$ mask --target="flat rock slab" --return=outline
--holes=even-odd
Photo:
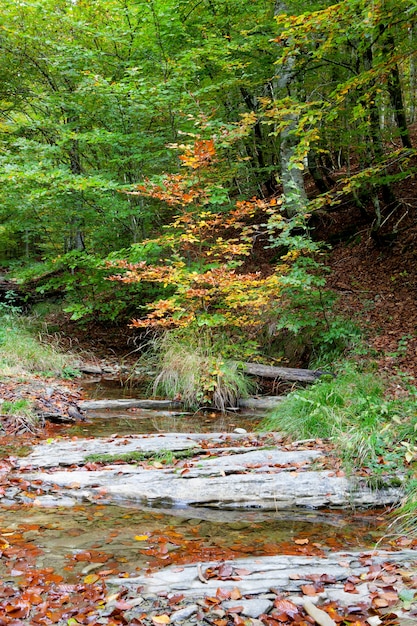
[[[333,595],[351,605],[355,605],[370,594],[367,584],[361,585],[359,600],[358,594],[343,592],[343,584],[350,576],[361,577],[367,573],[371,565],[390,563],[400,564],[405,567],[413,568],[417,566],[417,551],[405,550],[400,552],[375,551],[371,553],[337,552],[322,558],[315,556],[298,556],[286,555],[241,559],[223,562],[209,562],[202,564],[191,564],[180,567],[171,566],[151,574],[128,578],[114,578],[106,580],[106,584],[112,587],[141,587],[145,593],[180,593],[192,598],[200,598],[206,596],[215,596],[218,588],[231,590],[237,587],[242,595],[267,593],[271,588],[291,593],[299,593],[303,585],[310,584],[325,574],[326,580],[333,579]],[[207,582],[202,582],[201,578],[206,578]]]
[[[111,454],[126,453],[135,451],[158,452],[162,450],[179,451],[194,448],[199,449],[202,441],[206,441],[223,444],[227,441],[232,442],[242,440],[243,435],[214,433],[205,435],[201,434],[194,434],[168,433],[160,435],[156,434],[131,436],[68,440],[64,439],[51,440],[47,443],[43,443],[34,447],[30,455],[18,460],[18,468],[33,467],[54,467],[80,464],[84,463],[87,457],[92,454]]]
[[[78,407],[83,411],[112,409],[111,410],[134,408],[151,409],[156,410],[181,408],[181,403],[168,400],[136,399],[120,399],[108,400],[104,399],[102,400],[92,400],[79,402]]]
[[[142,435],[91,439],[57,440],[38,445],[29,456],[18,461],[19,469],[45,469],[69,465],[72,469],[63,471],[58,469],[29,473],[28,480],[41,481],[47,491],[53,491],[58,486],[74,499],[135,504],[156,508],[167,507],[201,507],[226,510],[249,509],[272,511],[306,508],[328,508],[386,506],[398,501],[402,495],[398,488],[373,489],[331,471],[314,471],[308,466],[322,455],[322,451],[309,449],[288,450],[276,444],[272,449],[255,447],[264,440],[257,439],[255,435],[246,435],[213,433],[208,435],[171,433],[163,435]],[[74,469],[74,465],[83,465],[91,453],[122,454],[136,451],[157,452],[163,450],[176,451],[195,450],[195,455],[180,464],[156,468],[151,464],[109,464],[103,467]]]
[[[79,499],[123,503],[138,503],[153,507],[205,507],[231,509],[250,508],[274,511],[305,507],[312,508],[366,507],[387,505],[397,501],[400,496],[399,490],[392,488],[377,491],[366,487],[359,488],[345,478],[336,476],[331,471],[285,471],[278,473],[227,473],[213,466],[205,469],[203,460],[196,476],[191,470],[182,474],[172,469],[148,469],[121,465],[95,471],[78,470],[72,471],[36,472],[26,477],[30,480],[41,481],[44,485],[57,486],[67,489],[71,495]],[[202,469],[204,476],[199,475]]]

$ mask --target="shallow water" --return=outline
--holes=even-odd
[[[172,564],[180,565],[188,562],[283,554],[322,554],[329,550],[358,550],[372,548],[381,538],[383,531],[383,518],[372,512],[368,513],[305,511],[275,513],[249,510],[231,511],[212,510],[201,508],[160,511],[144,510],[138,507],[86,504],[68,508],[59,507],[46,509],[18,507],[0,508],[0,542],[3,537],[12,546],[22,546],[31,553],[38,567],[52,567],[70,582],[91,572],[108,571],[135,575],[139,572]],[[89,437],[107,436],[114,433],[124,434],[166,432],[231,432],[237,427],[255,431],[263,415],[257,414],[234,413],[223,415],[213,412],[186,414],[166,411],[132,410],[126,411],[97,411],[88,413],[88,422],[71,427],[65,434]],[[94,384],[88,383],[83,387],[89,398],[104,398],[138,397],[138,390],[122,389],[116,381],[100,381]],[[0,577],[6,573],[0,559]]]
[[[177,432],[232,432],[236,428],[243,428],[249,432],[257,429],[263,416],[259,413],[246,411],[230,411],[225,414],[210,410],[195,412],[163,411],[140,409],[129,409],[123,410],[111,410],[88,411],[87,416],[88,423],[77,424],[69,430],[69,434],[88,437],[95,436],[108,436],[116,432],[122,435],[135,434]],[[83,381],[81,385],[86,399],[114,399],[147,398],[147,388],[141,388],[123,387],[117,379],[96,379]]]
[[[69,581],[89,572],[112,569],[116,573],[135,573],[172,564],[182,565],[187,562],[282,554],[322,554],[331,549],[366,549],[374,546],[380,535],[381,522],[372,515],[353,515],[333,514],[325,515],[305,512],[305,519],[284,519],[277,514],[240,513],[240,518],[233,521],[197,519],[186,515],[172,515],[139,510],[133,508],[87,504],[68,509],[12,508],[0,510],[0,535],[5,536],[11,545],[29,544],[41,550],[35,561],[38,567],[52,567]],[[0,564],[0,576],[4,574]]]

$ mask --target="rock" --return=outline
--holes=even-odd
[[[370,553],[337,552],[322,558],[315,556],[300,556],[286,555],[240,559],[226,562],[239,572],[239,580],[210,578],[207,583],[202,583],[198,576],[198,568],[196,564],[185,565],[179,573],[177,567],[171,566],[154,573],[130,578],[111,578],[105,582],[111,587],[143,587],[145,593],[158,593],[162,591],[170,593],[180,592],[187,597],[195,599],[215,595],[219,586],[232,590],[237,585],[242,595],[253,595],[267,592],[272,588],[292,593],[300,591],[303,584],[311,584],[311,580],[324,574],[335,579],[335,585],[340,588],[340,583],[351,576],[360,576],[368,571],[370,564],[399,563],[404,566],[417,563],[417,552],[412,550],[404,550],[400,552],[374,551]],[[201,566],[203,573],[208,569],[219,565],[215,562],[208,562]],[[329,583],[326,587],[326,592],[334,586]]]
[[[73,498],[66,496],[56,495],[58,496],[50,495],[42,495],[36,497],[33,501],[33,506],[53,508],[54,507],[72,507],[78,502]]]
[[[58,485],[69,490],[70,496],[92,500],[104,494],[106,502],[131,503],[136,502],[149,507],[183,506],[234,509],[253,508],[274,511],[303,507],[314,508],[337,508],[349,506],[363,507],[387,505],[399,500],[401,492],[397,489],[376,490],[365,486],[361,488],[343,477],[338,477],[328,471],[284,471],[280,473],[245,472],[240,469],[235,473],[204,461],[199,461],[199,467],[189,469],[188,473],[181,474],[173,468],[167,469],[144,469],[127,465],[110,466],[105,469],[92,471],[77,470],[68,472],[58,471],[51,473],[34,472],[28,476],[29,480],[42,481],[44,488],[48,485]],[[73,491],[73,485],[77,485],[77,491]]]
[[[122,399],[106,400],[92,400],[80,402],[78,405],[80,409],[85,411],[94,410],[104,410],[109,409],[113,410],[131,408],[138,408],[159,410],[162,409],[173,409],[181,407],[181,403],[168,400],[135,399]]]
[[[173,612],[170,616],[171,622],[175,623],[176,622],[181,621],[188,618],[192,615],[197,612],[198,608],[198,604],[191,604],[183,608]]]
[[[356,594],[346,592],[341,588],[336,588],[338,587],[328,589],[326,593],[328,600],[336,602],[340,606],[348,607],[365,601],[369,596],[369,590],[368,585],[365,583],[355,587]]]
[[[205,507],[223,509],[254,509],[274,511],[306,507],[310,508],[354,506],[363,507],[387,505],[399,500],[402,491],[395,488],[375,490],[330,471],[310,471],[307,464],[321,456],[321,452],[309,449],[256,448],[248,451],[247,447],[215,448],[216,442],[225,442],[225,436],[169,433],[165,435],[151,435],[58,441],[37,445],[29,456],[17,461],[19,468],[82,464],[92,454],[121,454],[136,451],[157,452],[162,450],[179,451],[195,449],[199,454],[210,442],[210,456],[187,461],[186,472],[180,472],[178,465],[169,467],[162,464],[156,468],[150,469],[135,465],[121,464],[88,471],[80,470],[31,473],[28,479],[41,481],[46,485],[58,485],[67,489],[72,497],[93,500],[103,494],[108,502],[140,503],[148,507]],[[249,434],[245,436],[245,443],[258,441]],[[236,434],[226,439],[227,443],[242,435]],[[78,491],[74,492],[73,486],[78,485]]]
[[[266,613],[274,606],[272,601],[260,598],[255,598],[253,599],[242,599],[234,601],[229,601],[223,602],[222,606],[227,609],[229,609],[238,606],[242,607],[241,613],[247,617],[258,618],[261,614]]]
[[[86,374],[98,375],[102,374],[103,371],[101,367],[99,366],[88,364],[82,364],[78,366],[78,369],[82,372]]]

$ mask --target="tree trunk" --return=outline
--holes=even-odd
[[[288,217],[292,217],[299,213],[303,212],[307,204],[307,197],[304,184],[303,170],[304,168],[297,157],[297,149],[299,142],[298,138],[296,134],[298,122],[298,117],[294,112],[285,117],[286,125],[280,134],[281,143],[280,148],[281,178],[283,189],[283,207]],[[280,76],[275,78],[274,83],[274,90],[284,90],[290,95],[294,91],[295,75],[295,58],[290,56],[286,62],[281,68]],[[276,0],[274,14],[278,15],[287,11],[287,5],[281,0]]]

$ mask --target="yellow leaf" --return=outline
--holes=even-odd
[[[168,615],[164,614],[163,615],[155,616],[152,617],[152,621],[156,624],[169,624],[170,622],[170,618]]]
[[[145,541],[150,537],[147,535],[137,535],[133,538],[137,541]]]
[[[92,584],[100,580],[100,576],[99,576],[96,574],[88,574],[84,579],[84,583],[87,584]]]

